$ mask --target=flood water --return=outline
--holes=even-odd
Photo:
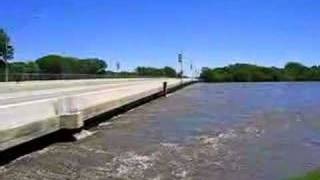
[[[200,83],[178,91],[166,98],[161,98],[146,104],[76,136],[80,139],[75,142],[59,143],[20,158],[11,163],[0,168],[0,179],[101,179],[150,179],[159,180],[166,179],[251,180],[280,180],[288,177],[302,174],[306,172],[320,167],[320,83],[255,83],[211,84]]]

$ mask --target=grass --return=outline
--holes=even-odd
[[[317,170],[309,172],[308,173],[304,175],[299,177],[295,177],[287,179],[288,180],[320,180],[320,170]]]

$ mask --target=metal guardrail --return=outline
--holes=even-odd
[[[10,74],[9,75],[9,81],[14,81],[18,82],[23,81],[42,80],[59,80],[86,79],[90,79],[109,78],[134,78],[143,77],[135,74],[123,73],[103,74],[54,74],[34,73],[12,73]],[[4,73],[0,73],[0,82],[4,82],[5,80],[5,75]]]
[[[13,73],[9,74],[9,78],[8,76],[9,81],[18,82],[24,81],[45,80],[66,80],[87,79],[93,79],[114,78],[161,78],[166,76],[142,76],[134,73],[130,73],[120,72],[119,73],[101,74],[56,74],[36,73]],[[5,73],[0,73],[0,82],[4,82],[5,80]]]

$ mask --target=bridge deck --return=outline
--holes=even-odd
[[[167,82],[169,88],[175,87],[191,81],[188,78],[182,81],[179,79],[166,79],[160,78],[158,79],[119,79],[97,80],[82,80],[84,81],[75,80],[35,82],[13,83],[1,83],[0,98],[0,151],[16,145],[39,137],[61,129],[73,129],[82,127],[86,120],[111,110],[133,102],[143,98],[162,91],[163,82]]]

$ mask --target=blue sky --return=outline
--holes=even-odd
[[[168,65],[176,67],[176,54],[181,51],[185,52],[186,62],[192,61],[199,67],[206,66],[215,67],[237,62],[244,62],[270,66],[283,66],[286,61],[299,61],[307,65],[320,64],[320,0],[314,0],[1,0],[0,24],[10,35],[16,50],[15,60],[33,60],[43,55],[56,53],[69,56],[82,57],[99,57],[111,62],[120,61],[124,69],[133,69],[136,65],[157,66],[163,66]]]

